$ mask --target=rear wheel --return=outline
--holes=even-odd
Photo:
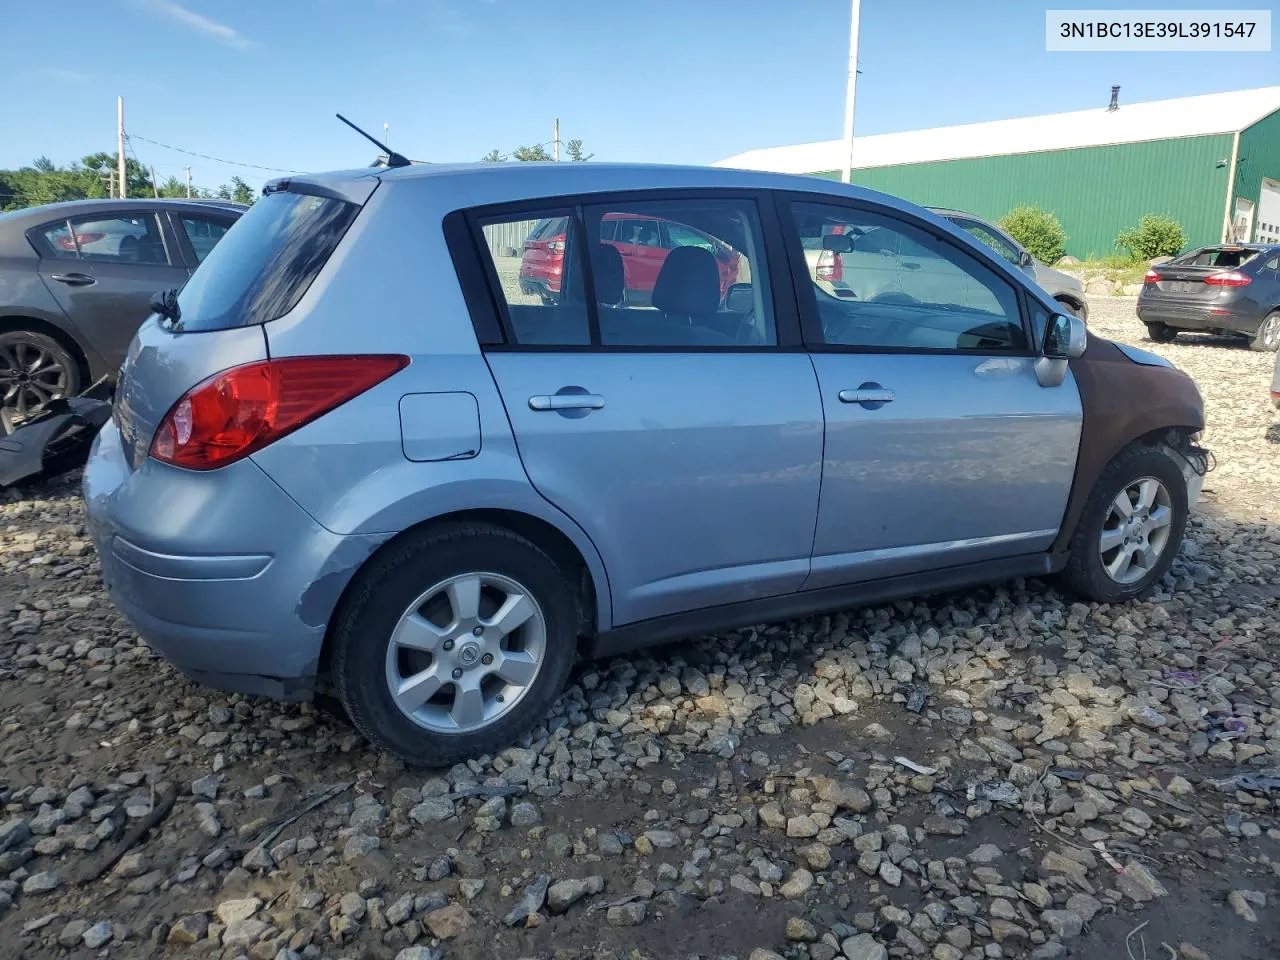
[[[1261,323],[1258,330],[1250,342],[1250,349],[1261,352],[1275,352],[1280,349],[1280,311],[1272,311]]]
[[[1168,343],[1173,342],[1178,335],[1178,330],[1163,323],[1147,323],[1148,336],[1152,340],[1159,343]]]
[[[77,394],[80,388],[79,366],[66,348],[47,334],[26,330],[15,330],[0,334],[0,409],[6,419],[15,423],[28,419],[42,410],[52,400]]]
[[[414,535],[373,560],[363,572],[336,624],[333,673],[338,694],[356,727],[372,741],[411,762],[443,767],[504,748],[539,723],[565,682],[576,653],[576,601],[568,582],[554,561],[531,542],[504,529],[482,524],[455,524]]]
[[[1179,467],[1164,448],[1133,446],[1119,454],[1100,475],[1071,540],[1068,563],[1064,573],[1072,588],[1090,600],[1110,603],[1127,601],[1144,593],[1167,572],[1180,547],[1188,514],[1186,483]]]

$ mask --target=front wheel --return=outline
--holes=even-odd
[[[1261,323],[1258,330],[1250,342],[1251,349],[1261,352],[1277,352],[1280,348],[1280,311],[1273,311]]]
[[[1112,603],[1128,601],[1144,593],[1167,572],[1180,547],[1188,514],[1186,480],[1171,454],[1163,448],[1136,446],[1124,450],[1107,466],[1096,483],[1070,543],[1068,563],[1064,571],[1068,583],[1084,597],[1099,602]]]
[[[577,603],[571,587],[556,563],[533,543],[503,528],[482,524],[453,524],[412,535],[377,557],[363,570],[335,625],[333,671],[338,695],[357,728],[372,741],[408,761],[438,768],[505,748],[539,723],[563,686],[576,654]]]
[[[1148,335],[1150,339],[1158,343],[1168,343],[1173,342],[1178,335],[1178,330],[1163,323],[1147,323]]]

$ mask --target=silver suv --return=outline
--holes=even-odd
[[[1141,594],[1169,571],[1204,469],[1202,400],[1191,380],[1154,355],[1092,336],[1023,274],[941,217],[888,196],[812,178],[693,168],[600,165],[487,164],[362,170],[276,181],[212,251],[176,300],[140,328],[121,370],[113,420],[99,435],[84,477],[84,498],[107,589],[142,637],[192,677],[226,689],[301,699],[330,684],[367,737],[411,761],[443,765],[546,734],[542,719],[578,656],[612,655],[688,635],[1000,579],[1059,574],[1083,597],[1117,603]],[[881,276],[866,296],[834,297],[818,282],[806,248],[859,255],[861,237],[910,241],[922,277],[902,284]],[[635,244],[612,224],[637,220],[660,224],[654,243]],[[559,230],[522,242],[547,219]],[[529,292],[535,274],[556,296]]]

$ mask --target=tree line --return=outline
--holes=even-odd
[[[549,161],[553,159],[552,154],[547,151],[545,144],[530,146],[520,146],[515,149],[510,156],[501,154],[497,149],[492,150],[480,159],[484,162],[501,162],[511,159],[518,161]],[[580,162],[588,160],[595,154],[585,154],[582,139],[572,139],[565,142],[566,151],[570,161]]]
[[[0,169],[0,212],[67,200],[105,198],[113,194],[109,184],[115,184],[117,173],[117,157],[113,154],[98,151],[66,166],[58,166],[45,156],[35,159],[31,165],[13,169]],[[137,198],[146,197],[187,198],[187,183],[174,176],[153,184],[150,171],[132,158],[126,158],[126,176],[127,196]],[[223,199],[251,205],[257,192],[239,177],[232,177],[230,183],[221,185],[215,190],[191,187],[192,198]]]

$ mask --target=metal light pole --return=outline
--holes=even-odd
[[[853,139],[856,81],[858,70],[858,42],[860,11],[860,0],[851,0],[851,16],[848,73],[844,123],[844,162],[842,166],[842,182],[851,183],[853,163]]]
[[[118,171],[119,197],[124,198],[127,194],[124,121],[124,106],[122,97],[117,97],[118,110],[117,127],[117,142],[118,152],[117,157]]]

